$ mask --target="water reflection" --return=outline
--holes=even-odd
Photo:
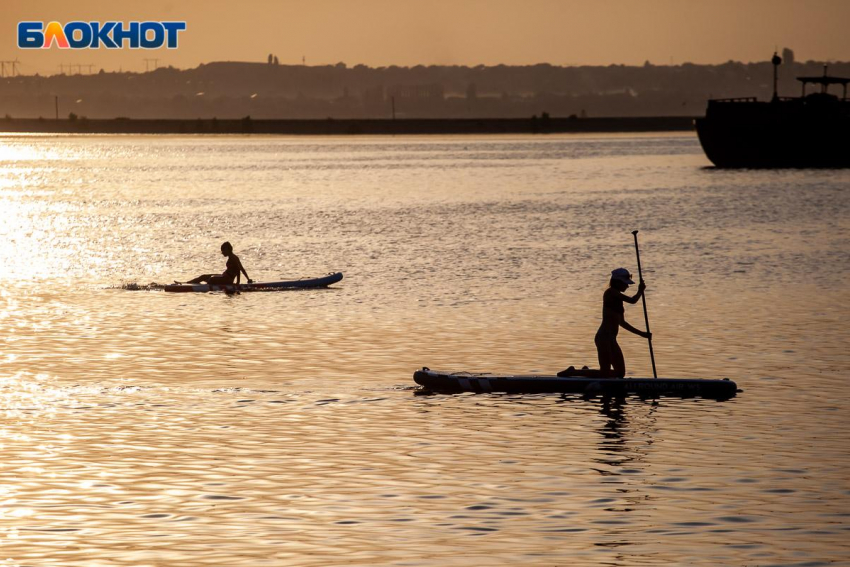
[[[655,419],[654,414],[659,406],[657,401],[646,402],[622,397],[603,396],[599,403],[599,413],[605,420],[597,430],[601,438],[597,449],[603,454],[592,459],[603,467],[594,469],[603,477],[602,484],[613,489],[611,497],[600,499],[599,505],[611,516],[597,521],[605,529],[595,545],[605,548],[618,548],[635,545],[634,532],[635,527],[652,521],[652,508],[650,495],[646,491],[645,486],[652,483],[651,465],[645,461],[650,454]],[[614,564],[628,564],[631,556],[620,551]],[[629,411],[634,413],[646,411],[646,415],[638,420],[630,420]]]
[[[634,456],[629,443],[625,436],[630,432],[625,410],[626,398],[603,396],[600,403],[600,414],[607,419],[599,430],[602,440],[599,444],[599,449],[605,457],[597,458],[596,461],[609,467],[618,467],[633,460]],[[618,474],[606,469],[598,471],[602,474]]]
[[[656,399],[636,401],[640,398],[634,398],[610,396],[602,396],[599,401],[600,406],[599,413],[607,419],[599,430],[602,439],[599,444],[599,450],[607,455],[608,459],[599,458],[598,462],[613,467],[621,467],[628,464],[641,462],[649,453],[649,449],[653,443],[654,426],[656,419],[655,414],[660,406],[660,402]],[[633,423],[629,418],[628,408],[636,412],[648,408],[645,416]],[[631,470],[626,472],[635,472]]]

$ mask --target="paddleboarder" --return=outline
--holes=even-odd
[[[646,286],[642,278],[638,288],[638,292],[633,296],[628,296],[623,293],[634,283],[628,270],[624,268],[618,268],[612,271],[609,286],[603,294],[602,322],[597,332],[594,340],[598,351],[599,370],[584,368],[577,370],[572,366],[558,373],[558,377],[581,376],[605,378],[625,378],[625,363],[622,351],[617,342],[618,329],[621,327],[646,339],[651,339],[651,333],[642,331],[629,324],[624,317],[624,303],[635,304],[640,300],[644,293]]]
[[[226,264],[226,270],[221,274],[204,274],[184,283],[191,284],[197,284],[206,283],[212,285],[232,285],[235,279],[236,284],[240,284],[241,274],[244,273],[248,284],[253,283],[243,266],[239,258],[233,251],[232,245],[228,242],[224,242],[221,246],[221,253],[228,258]]]

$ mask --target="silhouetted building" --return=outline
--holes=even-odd
[[[408,100],[421,101],[441,101],[445,98],[443,85],[437,84],[427,84],[425,85],[396,85],[389,88],[387,94],[388,97],[394,98],[398,101]]]
[[[363,107],[365,117],[372,118],[381,118],[385,117],[389,111],[389,106],[385,97],[383,84],[364,89],[361,96]]]

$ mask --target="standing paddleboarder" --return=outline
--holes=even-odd
[[[646,287],[645,282],[641,280],[636,294],[630,297],[623,293],[634,283],[628,270],[624,268],[618,268],[612,271],[609,286],[603,294],[602,322],[596,334],[595,339],[600,367],[599,371],[585,368],[577,370],[572,366],[558,373],[558,377],[579,376],[606,378],[623,378],[625,374],[625,363],[622,351],[617,342],[618,329],[621,327],[646,339],[651,339],[651,333],[642,331],[629,324],[624,317],[624,303],[634,304],[638,302],[643,295]]]
[[[233,252],[233,246],[228,242],[224,242],[221,246],[221,253],[228,258],[225,271],[221,274],[204,274],[184,283],[194,284],[206,283],[210,285],[232,285],[235,279],[237,286],[240,282],[241,274],[244,273],[248,284],[253,283],[249,277],[240,260],[237,255]]]

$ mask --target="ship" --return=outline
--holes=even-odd
[[[850,101],[847,97],[848,78],[829,76],[825,65],[823,75],[798,77],[803,86],[800,97],[779,97],[777,90],[778,68],[782,61],[775,53],[771,61],[774,67],[773,96],[770,101],[760,101],[755,97],[709,99],[705,117],[696,119],[695,124],[700,143],[708,159],[719,168],[850,168]],[[832,94],[828,89],[835,86],[843,87],[843,97]],[[810,86],[815,86],[814,92],[806,93]]]

